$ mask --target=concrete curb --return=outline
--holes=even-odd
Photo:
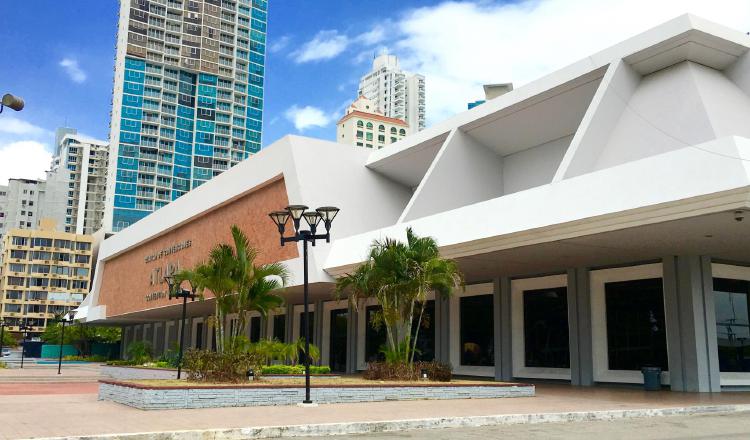
[[[40,440],[145,440],[149,439],[168,440],[232,440],[364,434],[426,429],[465,428],[501,425],[577,422],[584,421],[606,421],[622,419],[687,415],[746,412],[750,411],[750,403],[739,405],[709,405],[701,406],[620,410],[499,415],[485,416],[452,417],[369,422],[350,422],[319,424],[216,429],[131,433],[54,437],[45,438]]]

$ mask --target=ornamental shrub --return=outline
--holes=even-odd
[[[410,381],[420,380],[423,368],[427,372],[428,380],[445,382],[449,382],[452,378],[452,369],[450,365],[434,361],[429,362],[416,362],[411,365],[405,362],[393,363],[395,362],[370,362],[362,377],[368,380],[387,380]]]
[[[107,362],[107,356],[97,355],[86,356],[74,355],[63,356],[63,360],[70,361],[98,362]]]
[[[190,381],[213,382],[239,382],[247,380],[247,371],[252,368],[256,373],[256,377],[260,371],[261,373],[262,357],[254,353],[226,351],[222,353],[206,350],[199,350],[191,349],[184,353],[183,365],[188,375],[187,377]]]
[[[304,365],[268,365],[262,367],[261,371],[262,375],[301,375],[305,373]],[[315,366],[311,365],[310,370],[311,374],[330,374],[330,367],[326,366]]]
[[[126,352],[127,358],[132,361],[135,365],[139,365],[147,362],[151,360],[152,354],[152,348],[150,343],[146,341],[134,341],[127,346]]]

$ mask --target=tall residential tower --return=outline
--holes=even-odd
[[[130,225],[260,150],[261,139],[267,10],[267,0],[121,0],[116,59],[110,139],[111,149],[107,183],[107,206],[104,218],[104,229],[116,232]]]
[[[109,152],[109,146],[107,142],[86,137],[78,134],[73,130],[62,135],[57,146],[57,154],[53,157],[51,169],[47,174],[46,186],[48,191],[57,188],[57,198],[54,202],[64,204],[65,215],[61,230],[72,233],[81,234],[92,234],[101,228],[105,209],[105,202],[106,182]]]
[[[409,133],[415,133],[422,130],[426,127],[425,98],[425,79],[422,75],[405,72],[400,69],[398,59],[395,55],[383,54],[373,59],[372,70],[360,79],[358,94],[372,100],[380,113],[387,117],[404,120],[409,126]]]

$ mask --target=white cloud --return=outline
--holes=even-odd
[[[33,179],[45,177],[45,171],[49,169],[52,154],[48,151],[43,143],[31,140],[25,140],[4,144],[0,143],[0,185],[6,185],[9,178],[28,178]]]
[[[377,24],[370,30],[361,34],[356,37],[356,41],[365,45],[374,45],[380,43],[386,39],[386,30],[383,25]]]
[[[17,118],[9,116],[6,117],[4,113],[2,118],[0,116],[0,133],[11,135],[37,137],[46,136],[50,134],[48,130]]]
[[[291,37],[288,35],[284,35],[272,42],[269,46],[269,52],[274,53],[280,52],[288,46],[291,41]]]
[[[79,65],[78,60],[71,58],[64,58],[59,62],[59,66],[63,68],[71,80],[79,84],[85,82],[87,78],[87,75],[85,71],[83,71]]]
[[[334,30],[325,30],[317,33],[313,40],[309,41],[296,50],[291,55],[297,63],[301,63],[326,60],[334,58],[344,51],[348,46],[350,42],[349,38],[345,35],[341,34]]]
[[[309,106],[300,107],[296,105],[294,105],[286,110],[284,116],[285,114],[286,119],[293,123],[295,127],[298,131],[303,131],[308,128],[313,127],[325,127],[332,121],[333,117],[317,107]]]
[[[750,11],[745,0],[724,0],[716,3],[699,0],[533,0],[510,4],[482,0],[475,2],[445,2],[435,6],[412,9],[402,16],[396,24],[398,30],[391,45],[400,59],[402,67],[426,76],[428,124],[433,124],[466,109],[467,102],[483,97],[481,84],[488,83],[513,82],[516,87],[687,12],[743,31],[750,22]]]

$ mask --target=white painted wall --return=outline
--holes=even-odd
[[[528,149],[502,158],[502,177],[504,194],[509,194],[546,184],[551,183],[554,176],[574,136],[570,135]]]
[[[459,129],[455,129],[448,137],[401,217],[402,221],[417,218],[498,197],[503,194],[502,161],[495,152],[476,141]]]
[[[644,77],[629,100],[607,142],[598,155],[593,166],[594,170],[602,169],[711,140],[717,137],[706,110],[702,93],[704,86],[709,89],[716,85],[703,83],[715,78],[702,75],[701,68],[690,62],[683,62]]]

